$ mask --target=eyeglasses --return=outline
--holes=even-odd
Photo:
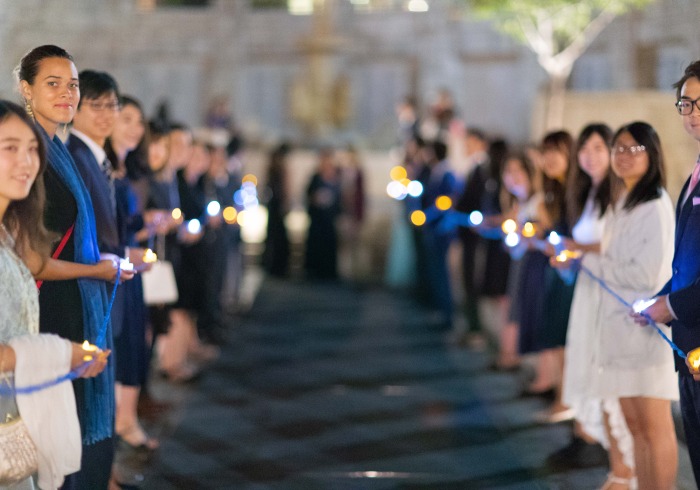
[[[675,105],[680,115],[691,115],[694,105],[700,112],[700,104],[698,104],[700,98],[692,100],[687,98],[683,98],[678,100]]]
[[[85,105],[89,106],[92,110],[97,112],[101,112],[105,110],[114,111],[118,111],[120,108],[120,102],[84,102]]]
[[[644,152],[646,150],[645,146],[641,145],[635,146],[628,146],[630,147],[622,146],[617,146],[612,149],[612,153],[616,155],[628,154],[634,157],[636,154]]]

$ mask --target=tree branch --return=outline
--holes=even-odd
[[[603,9],[600,14],[591,21],[576,37],[567,47],[554,56],[554,57],[563,70],[566,66],[570,70],[574,62],[578,59],[605,27],[613,21],[617,14],[608,9]]]

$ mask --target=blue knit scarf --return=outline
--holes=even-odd
[[[73,160],[63,143],[56,135],[51,140],[41,126],[37,125],[43,135],[46,144],[48,164],[54,169],[74,197],[78,210],[73,234],[75,247],[74,263],[95,264],[100,260],[100,254],[98,249],[93,205],[89,194]],[[107,368],[97,377],[84,379],[84,395],[85,400],[81,415],[83,444],[90,445],[112,436],[115,407],[113,363],[109,363]],[[92,343],[97,341],[107,311],[108,299],[104,281],[82,278],[77,280],[81,296],[84,331],[84,337]],[[97,347],[112,349],[112,339],[111,322],[108,321],[104,344]]]

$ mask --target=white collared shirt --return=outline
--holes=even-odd
[[[70,132],[77,137],[86,144],[93,154],[98,164],[98,165],[102,166],[106,158],[106,153],[104,149],[94,141],[86,135],[73,127]]]

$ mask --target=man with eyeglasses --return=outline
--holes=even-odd
[[[91,198],[94,210],[98,246],[103,258],[115,258],[123,256],[125,250],[121,245],[117,217],[113,180],[111,176],[111,166],[107,160],[104,148],[107,137],[112,133],[119,110],[119,92],[115,81],[108,73],[86,70],[79,73],[79,83],[81,96],[66,145],[84,181]],[[97,442],[94,450],[83,454],[82,467],[110,467],[114,458],[114,442],[113,437]],[[111,318],[113,335],[117,335],[124,316],[124,289],[120,287],[117,291],[111,314]]]
[[[683,188],[676,209],[675,251],[672,266],[672,277],[658,294],[655,302],[643,311],[656,322],[671,324],[674,342],[686,353],[700,346],[700,184],[700,156]],[[687,443],[696,482],[700,484],[700,382],[700,369],[675,356],[676,368],[679,374],[680,403]],[[684,129],[700,144],[700,59],[690,64],[685,70],[683,77],[675,84],[677,98],[676,107],[681,116]],[[637,323],[646,324],[646,319],[636,314]]]

